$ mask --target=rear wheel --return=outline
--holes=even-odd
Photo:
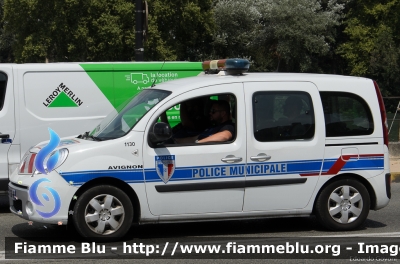
[[[342,180],[335,181],[326,186],[322,191],[317,199],[316,206],[316,215],[320,223],[327,228],[331,230],[340,231],[351,230],[360,226],[366,219],[368,215],[370,206],[370,197],[368,192],[364,185],[355,179],[340,179]]]
[[[125,235],[131,226],[133,218],[133,206],[128,196],[121,190],[113,186],[107,185],[100,185],[92,188],[86,191],[79,197],[74,207],[73,220],[76,229],[81,236],[88,238],[94,238],[99,240],[108,241],[114,240]]]

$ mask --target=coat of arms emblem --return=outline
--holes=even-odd
[[[163,181],[165,184],[169,181],[173,174],[175,170],[175,155],[165,155],[161,156],[156,156],[155,159],[155,165],[156,171],[158,175]]]

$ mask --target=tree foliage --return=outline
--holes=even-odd
[[[131,60],[134,55],[134,6],[131,2],[123,0],[54,0],[50,1],[30,0],[4,0],[4,11],[5,31],[14,33],[15,39],[13,47],[16,62],[70,61],[123,60]]]
[[[30,0],[4,0],[4,22],[6,22],[5,31],[13,34],[15,41],[13,46],[16,62],[68,61],[127,61],[134,60],[135,54],[135,0],[54,0],[50,1]],[[175,1],[157,0],[149,0],[149,25],[145,47],[145,60],[198,60],[209,52],[213,29],[212,10],[212,0],[179,0]]]
[[[12,32],[6,32],[4,28],[5,21],[0,20],[0,62],[11,62],[14,60],[13,55],[12,46],[14,39]],[[2,18],[4,15],[4,0],[0,0],[0,17]]]
[[[279,71],[336,73],[370,77],[377,80],[385,96],[399,95],[400,81],[400,0],[197,0],[147,0],[149,7],[149,20],[144,56],[146,60],[182,60],[199,61],[212,58],[245,57],[252,61],[252,71]],[[0,0],[0,62],[117,61],[132,61],[135,56],[135,0]]]
[[[400,81],[399,68],[400,58],[400,0],[354,0],[348,14],[347,18],[345,22],[346,26],[344,32],[348,36],[348,40],[340,46],[339,51],[342,56],[347,60],[350,74],[360,76],[366,76],[377,80],[383,90],[383,96],[399,95]]]
[[[331,49],[332,44],[335,40],[335,27],[339,25],[344,5],[335,0],[330,0],[325,5],[319,0],[300,0],[296,1],[284,0],[221,0],[216,3],[215,12],[216,30],[214,43],[216,52],[228,56],[237,56],[250,55],[256,64],[263,70],[298,71],[304,72],[313,69],[313,57],[326,55]]]
[[[166,0],[148,0],[149,8],[149,22],[148,39],[145,45],[145,52],[146,60],[187,60],[196,61],[202,59],[211,53],[212,34],[214,29],[213,12],[213,0],[176,0],[172,1]]]

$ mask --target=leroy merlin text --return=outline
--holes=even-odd
[[[62,91],[69,97],[78,105],[81,106],[83,102],[82,101],[81,99],[76,96],[74,92],[73,92],[66,86],[62,83],[49,95],[49,96],[46,100],[46,102],[43,102],[43,105],[47,107]]]

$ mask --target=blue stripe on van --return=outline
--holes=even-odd
[[[71,186],[72,185],[76,186],[77,185],[82,185],[87,182],[97,178],[104,177],[110,177],[119,179],[128,183],[137,183],[144,182],[143,176],[143,172],[140,168],[136,170],[100,170],[88,171],[66,172],[61,172],[60,175],[68,182],[72,182]]]
[[[213,179],[222,178],[245,179],[245,177],[286,175],[293,174],[307,174],[319,176],[320,172],[326,173],[338,159],[328,159],[323,162],[323,160],[306,160],[279,162],[269,162],[245,164],[225,164],[210,166],[180,167],[175,169],[170,181],[192,180]],[[78,186],[99,177],[110,177],[119,179],[128,183],[159,182],[163,181],[158,175],[155,168],[149,169],[119,170],[101,170],[68,172],[60,172],[61,176],[72,185]],[[357,160],[353,158],[346,162],[340,172],[359,170],[384,170],[384,157],[380,155],[375,156],[361,157]],[[143,172],[146,172],[146,179],[144,179]]]

